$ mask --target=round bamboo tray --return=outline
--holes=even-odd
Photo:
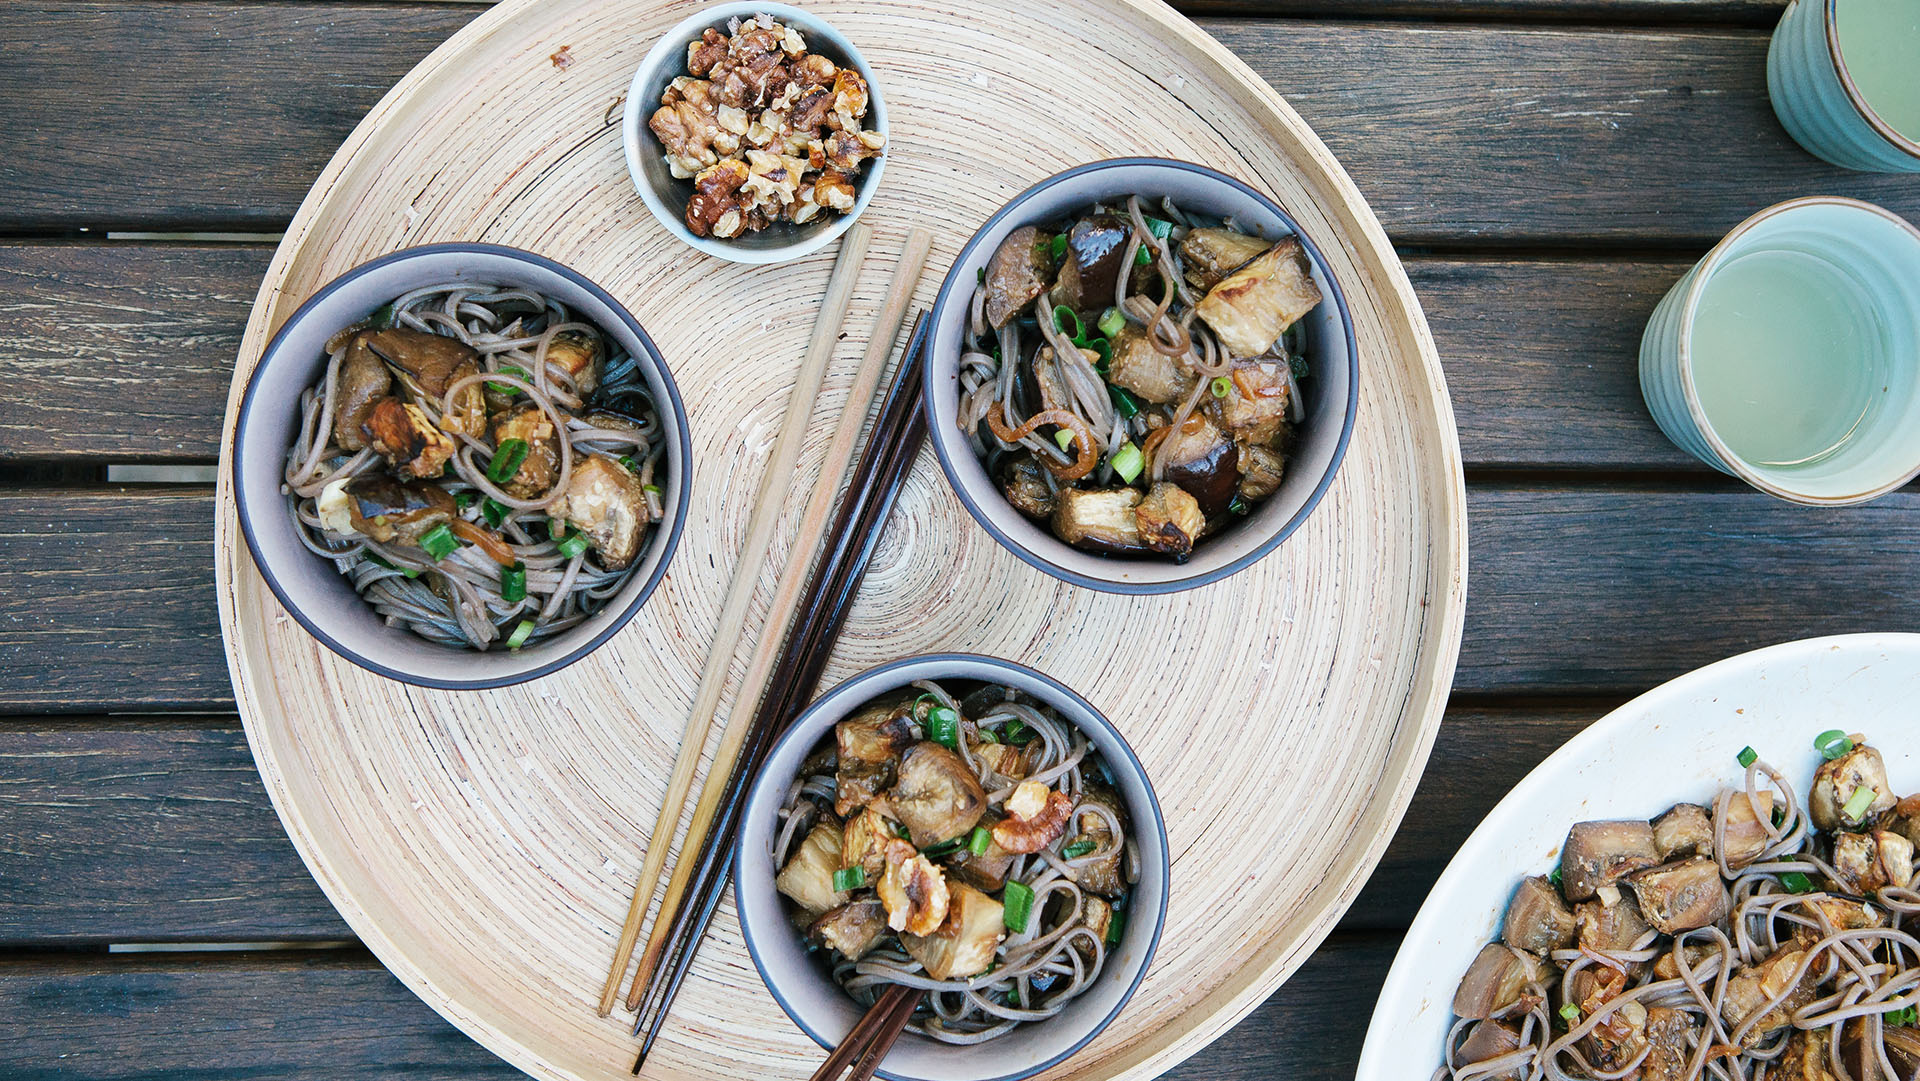
[[[978,0],[948,6],[895,0],[825,0],[810,6],[859,45],[882,79],[894,130],[884,187],[865,218],[878,232],[800,469],[813,475],[907,227],[927,224],[938,236],[920,304],[977,223],[1031,182],[1077,162],[1137,153],[1184,158],[1221,168],[1271,192],[1319,242],[1351,302],[1362,361],[1358,425],[1340,476],[1309,522],[1275,553],[1224,583],[1163,597],[1120,597],[1069,587],[1023,565],[971,522],[928,453],[917,463],[828,674],[830,681],[908,653],[960,649],[1020,659],[1074,686],[1120,726],[1149,769],[1166,812],[1174,862],[1169,920],[1155,966],[1115,1025],[1051,1077],[1145,1078],[1194,1053],[1260,1003],[1327,934],[1375,864],[1407,805],[1438,725],[1459,648],[1465,589],[1465,505],[1458,445],[1438,360],[1416,300],[1381,228],[1328,151],[1276,93],[1209,36],[1153,0]],[[422,999],[512,1064],[544,1079],[626,1078],[635,1048],[626,1014],[599,1019],[594,1009],[769,446],[834,253],[776,267],[735,266],[689,253],[652,221],[626,176],[617,121],[626,84],[655,37],[698,5],[647,0],[507,0],[439,47],[370,113],[319,178],[269,268],[242,344],[228,416],[269,335],[301,300],[348,267],[395,248],[432,241],[481,240],[527,247],[579,269],[626,303],[657,340],[692,410],[695,497],[677,559],[644,611],[599,652],[560,673],[516,688],[472,694],[411,689],[365,673],[324,650],[279,609],[241,545],[225,468],[217,507],[220,614],[237,700],[266,788],[313,875],[359,936]],[[804,1077],[821,1057],[760,986],[728,905],[717,919],[647,1073],[658,1078]],[[806,492],[794,491],[756,605],[763,605]]]

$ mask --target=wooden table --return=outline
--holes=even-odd
[[[275,240],[325,159],[382,91],[482,8],[471,3],[165,0],[16,2],[0,7],[0,392],[0,791],[0,1076],[15,1078],[512,1076],[511,1070],[418,1003],[354,941],[296,858],[262,792],[233,708],[213,610],[210,486],[142,482],[142,466],[211,465],[239,331]],[[1287,96],[1346,165],[1400,247],[1440,345],[1461,430],[1472,516],[1471,606],[1452,706],[1412,812],[1372,883],[1318,955],[1250,1019],[1175,1075],[1332,1078],[1350,1075],[1376,991],[1404,929],[1444,861],[1481,815],[1536,761],[1613,705],[1653,684],[1730,653],[1807,635],[1919,625],[1920,496],[1909,488],[1862,509],[1810,510],[1776,503],[1698,465],[1661,438],[1641,403],[1634,370],[1640,329],[1658,297],[1719,235],[1754,210],[1797,194],[1853,194],[1920,220],[1920,179],[1842,173],[1810,158],[1784,136],[1765,101],[1764,54],[1779,0],[1195,0],[1192,13]]]

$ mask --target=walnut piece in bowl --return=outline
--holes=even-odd
[[[710,8],[676,26],[652,49],[629,90],[624,135],[628,167],[644,200],[661,224],[699,250],[736,262],[767,263],[791,259],[818,249],[837,237],[865,207],[879,181],[887,144],[885,109],[867,66],[852,45],[829,26],[795,8],[749,1]]]

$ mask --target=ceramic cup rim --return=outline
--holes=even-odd
[[[1104,592],[1126,595],[1168,594],[1210,585],[1245,570],[1277,550],[1312,516],[1330,489],[1343,464],[1357,425],[1361,368],[1355,321],[1346,294],[1319,246],[1294,215],[1271,196],[1230,174],[1191,161],[1157,156],[1125,156],[1085,162],[1049,176],[1013,196],[978,227],[954,259],[928,318],[935,336],[928,346],[935,359],[947,348],[937,336],[947,310],[963,301],[962,289],[971,290],[971,281],[962,281],[968,263],[994,228],[1055,186],[1097,172],[1142,167],[1192,175],[1246,197],[1277,218],[1301,244],[1318,280],[1326,285],[1323,303],[1332,303],[1345,348],[1346,390],[1340,409],[1340,429],[1329,459],[1302,504],[1251,549],[1228,561],[1216,564],[1197,558],[1165,575],[1132,582],[1121,577],[1125,562],[1101,558],[1100,573],[1084,573],[1062,564],[1045,551],[1024,543],[1000,525],[982,503],[1006,498],[995,489],[976,494],[955,462],[973,453],[962,433],[936,423],[928,435],[950,488],[976,522],[1003,548],[1027,564],[1065,583]],[[931,423],[938,412],[938,397],[944,392],[939,364],[930,361],[922,375],[923,408]]]
[[[1698,305],[1707,282],[1726,260],[1736,244],[1763,223],[1796,211],[1817,206],[1833,206],[1868,212],[1897,225],[1911,237],[1916,251],[1920,251],[1920,229],[1900,216],[1874,204],[1841,196],[1808,196],[1783,201],[1759,211],[1732,228],[1689,272],[1692,276],[1683,295],[1677,347],[1681,390],[1694,426],[1719,461],[1739,479],[1766,494],[1804,505],[1835,506],[1866,502],[1906,485],[1920,475],[1920,460],[1914,461],[1902,476],[1862,492],[1839,495],[1816,495],[1786,487],[1771,475],[1755,467],[1731,449],[1719,435],[1700,400],[1694,379],[1692,338]]]
[[[663,34],[640,63],[629,85],[622,121],[622,145],[629,178],[653,217],[680,241],[698,251],[726,261],[750,265],[765,265],[791,261],[820,250],[845,233],[867,208],[878,189],[881,176],[894,148],[880,83],[868,62],[851,40],[820,17],[788,4],[750,0],[732,0],[696,11]],[[693,235],[679,215],[670,211],[661,195],[648,180],[641,155],[658,152],[643,124],[642,110],[658,104],[647,100],[646,88],[664,65],[683,63],[687,43],[702,30],[724,24],[729,18],[766,14],[798,27],[803,33],[820,36],[846,55],[848,62],[867,83],[869,101],[867,127],[887,138],[883,153],[869,160],[861,172],[854,208],[787,245],[765,248],[746,247],[729,240]]]
[[[915,678],[942,678],[941,673],[959,667],[977,667],[1013,675],[1043,687],[1079,715],[1067,718],[1077,729],[1092,730],[1112,741],[1112,748],[1102,747],[1112,769],[1123,770],[1138,780],[1145,797],[1145,807],[1128,804],[1137,832],[1150,829],[1157,840],[1160,889],[1152,900],[1152,930],[1127,987],[1104,1016],[1070,1044],[1039,1063],[992,1076],[991,1081],[1022,1081],[1064,1062],[1101,1035],[1124,1010],[1150,970],[1165,927],[1171,892],[1171,858],[1164,816],[1149,772],[1118,727],[1084,696],[1054,677],[1017,661],[982,653],[934,652],[899,658],[855,673],[818,697],[779,737],[766,758],[770,763],[795,742],[820,740],[834,724],[862,706],[875,695],[905,685]],[[760,937],[773,929],[757,925],[743,906],[738,919],[750,957],[766,988],[791,1021],[824,1050],[832,1050],[836,1040],[819,1030],[792,1001],[801,995],[771,973]],[[784,794],[784,786],[765,771],[749,787],[744,816],[774,810],[768,805]],[[747,845],[739,843],[730,859],[735,883],[747,882]],[[926,1079],[881,1068],[876,1074],[890,1081],[922,1081]],[[956,1055],[993,1047],[991,1043],[947,1048]],[[1129,912],[1129,928],[1143,915],[1137,896]],[[957,678],[981,678],[967,673]],[[782,920],[781,930],[791,930]]]
[[[249,486],[241,456],[252,420],[265,401],[265,375],[283,356],[284,342],[336,294],[376,270],[439,255],[478,254],[518,262],[569,281],[605,305],[637,339],[666,391],[667,401],[654,403],[664,422],[671,416],[665,439],[686,457],[692,447],[686,407],[670,370],[657,346],[631,311],[596,282],[566,264],[524,249],[485,242],[442,242],[401,248],[357,264],[325,283],[292,312],[273,335],[248,374],[229,447],[231,461],[227,470],[241,532],[250,560],[279,604],[307,633],[338,656],[371,673],[409,685],[444,690],[485,690],[515,685],[552,674],[592,654],[622,630],[646,604],[661,583],[680,542],[690,504],[690,476],[674,476],[673,521],[663,536],[657,532],[647,543],[661,545],[661,553],[645,581],[605,627],[553,659],[529,669],[468,678],[444,676],[426,669],[383,662],[346,643],[311,614],[280,578],[279,566],[265,554],[253,520],[258,500],[283,510],[283,498],[277,490],[266,494]],[[573,628],[556,641],[583,628]]]
[[[1901,133],[1879,115],[1860,90],[1847,66],[1839,39],[1837,25],[1837,0],[1819,0],[1822,4],[1823,30],[1827,52],[1851,107],[1873,130],[1893,148],[1914,159],[1920,160],[1920,142]]]

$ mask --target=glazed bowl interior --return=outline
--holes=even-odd
[[[300,307],[272,339],[252,374],[241,407],[232,459],[234,489],[243,532],[257,567],[283,606],[315,637],[347,659],[381,675],[426,687],[479,688],[515,683],[559,669],[592,651],[637,612],[662,576],[677,542],[686,512],[689,438],[684,408],[668,370],[641,326],[616,300],[582,276],[538,255],[492,245],[450,244],[398,251],[346,272]],[[304,546],[281,488],[287,453],[298,433],[300,393],[325,376],[327,340],[407,291],[445,281],[528,287],[559,300],[600,328],[638,360],[666,440],[662,485],[663,520],[656,525],[624,586],[600,612],[565,632],[520,650],[479,652],[434,644],[379,617],[332,564]]]
[[[1056,1017],[1019,1027],[996,1039],[968,1047],[945,1044],[908,1032],[887,1056],[881,1074],[896,1081],[1012,1081],[1045,1070],[1088,1043],[1119,1013],[1151,962],[1166,911],[1169,861],[1163,819],[1145,771],[1115,728],[1085,700],[1053,679],[1013,662],[973,655],[943,654],[892,662],[847,680],[821,697],[779,741],[750,791],[735,859],[735,893],[747,945],[768,988],[793,1021],[825,1049],[838,1044],[864,1011],[829,978],[787,916],[785,901],[775,890],[772,849],[778,828],[778,812],[803,759],[839,722],[871,699],[919,680],[975,680],[1014,687],[1044,701],[1088,736],[1105,758],[1128,810],[1142,865],[1120,942],[1111,947],[1095,987],[1081,994]]]
[[[1163,593],[1200,586],[1233,574],[1273,550],[1306,518],[1330,484],[1348,445],[1357,408],[1358,354],[1345,298],[1316,246],[1276,202],[1231,177],[1192,163],[1145,158],[1099,162],[1069,170],[1028,189],[986,222],[959,255],[943,287],[933,318],[933,347],[924,381],[933,444],[945,471],[967,509],[991,535],[1029,564],[1074,584],[1120,593]],[[1101,200],[1122,200],[1136,193],[1150,214],[1169,196],[1182,210],[1233,222],[1272,241],[1298,235],[1325,300],[1302,320],[1309,376],[1299,382],[1306,416],[1289,451],[1281,488],[1243,519],[1201,542],[1183,565],[1161,557],[1141,558],[1101,555],[1073,548],[1013,508],[989,475],[956,421],[961,392],[959,366],[973,289],[987,263],[1008,234],[1025,225],[1061,221]]]
[[[1920,742],[1912,739],[1912,704],[1920,695],[1920,634],[1861,634],[1792,642],[1724,660],[1666,683],[1607,714],[1546,759],[1501,800],[1456,853],[1423,904],[1401,946],[1373,1012],[1356,1081],[1394,1081],[1428,1077],[1440,1063],[1456,986],[1481,947],[1499,934],[1506,909],[1521,878],[1550,872],[1570,826],[1583,820],[1652,818],[1680,802],[1706,803],[1723,788],[1740,786],[1745,771],[1736,758],[1747,745],[1783,774],[1804,804],[1820,755],[1812,748],[1815,735],[1829,729],[1863,733],[1884,757],[1895,793],[1920,791]]]
[[[797,8],[777,3],[758,3],[749,1],[716,5],[687,18],[665,34],[644,59],[629,88],[624,112],[622,138],[629,174],[644,202],[662,226],[693,248],[725,260],[756,264],[786,261],[817,251],[843,233],[863,213],[876,191],[888,156],[894,151],[890,142],[879,158],[870,159],[858,173],[855,206],[845,214],[822,214],[806,224],[783,222],[731,239],[695,236],[685,225],[684,210],[694,191],[693,180],[673,177],[662,146],[647,124],[671,81],[687,74],[688,45],[710,27],[726,34],[729,20],[766,14],[802,32],[809,52],[825,56],[837,66],[856,70],[867,83],[869,94],[866,128],[888,136],[887,114],[879,81],[853,44],[827,23]]]

